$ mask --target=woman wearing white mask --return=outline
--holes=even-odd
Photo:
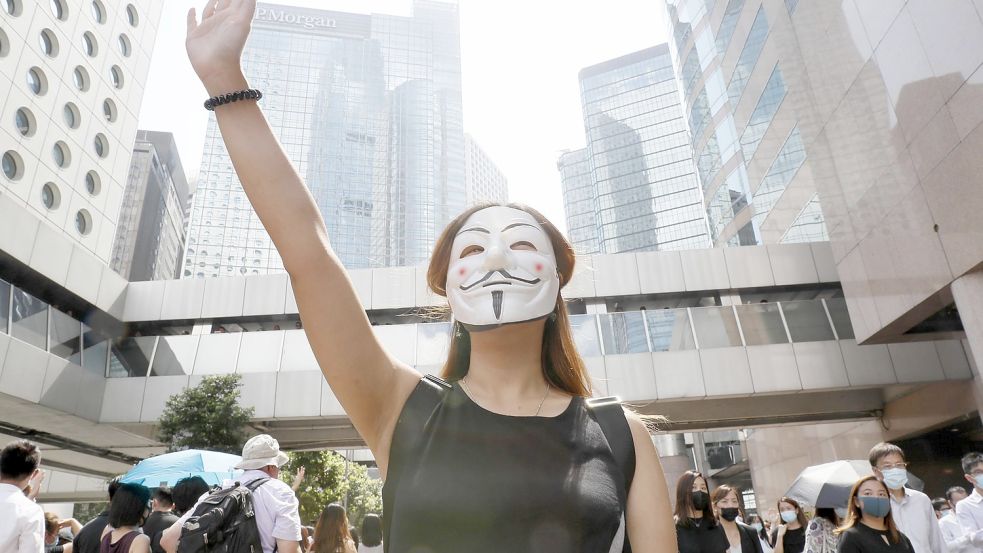
[[[835,531],[841,536],[836,553],[914,553],[914,549],[909,539],[899,531],[892,516],[888,488],[875,476],[871,475],[861,479],[852,487],[846,519],[843,525]]]
[[[767,530],[764,525],[764,520],[759,514],[753,514],[748,517],[748,523],[755,531],[760,543],[761,548],[763,553],[772,553],[773,549],[770,543]]]
[[[805,545],[805,530],[807,522],[804,514],[798,502],[788,497],[782,497],[777,504],[780,517],[780,524],[772,533],[772,540],[775,553],[802,553]]]
[[[637,416],[621,417],[622,432],[614,437],[585,399],[591,395],[590,377],[574,346],[561,289],[573,275],[574,253],[562,234],[538,212],[518,205],[471,208],[451,222],[436,243],[426,279],[432,290],[448,299],[454,318],[452,345],[443,374],[450,383],[427,379],[380,347],[348,275],[332,250],[322,216],[309,191],[276,140],[239,65],[256,7],[256,0],[209,0],[199,22],[193,9],[189,13],[186,45],[191,63],[211,96],[205,107],[215,110],[217,123],[243,189],[278,250],[289,275],[307,337],[330,387],[372,452],[386,480],[384,545],[389,551],[474,552],[576,551],[606,553],[630,546],[635,553],[676,551],[664,475],[646,427]],[[614,452],[612,440],[630,447],[627,461],[620,446]]]

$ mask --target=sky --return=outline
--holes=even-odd
[[[557,158],[562,151],[585,146],[577,73],[584,67],[665,42],[667,33],[662,0],[608,0],[601,2],[546,0],[460,0],[464,126],[503,172],[509,181],[510,199],[536,207],[561,228],[565,228]],[[201,103],[208,97],[188,62],[184,48],[187,10],[194,5],[200,11],[206,0],[166,0],[139,118],[140,129],[173,132],[189,180],[197,179],[208,115]],[[411,14],[411,0],[265,0],[270,3],[361,13]]]

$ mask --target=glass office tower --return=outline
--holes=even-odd
[[[264,92],[261,105],[286,153],[308,185],[324,217],[333,248],[347,268],[414,265],[426,260],[438,233],[466,204],[458,9],[456,3],[415,0],[411,17],[373,14],[367,15],[259,4],[243,57],[243,67],[251,86]],[[183,275],[187,278],[283,272],[281,259],[246,198],[226,151],[213,115],[209,120],[197,192],[192,211]]]
[[[603,253],[701,248],[710,246],[700,190],[692,157],[690,143],[668,47],[664,44],[585,68],[580,73],[580,87],[587,139],[586,158],[591,187],[584,189],[583,154],[575,152],[565,154],[558,163],[566,194],[575,193],[579,198],[566,200],[568,224],[575,247],[588,253],[592,250]],[[589,227],[598,229],[595,237]]]

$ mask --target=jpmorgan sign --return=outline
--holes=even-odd
[[[317,28],[332,29],[337,28],[337,23],[335,19],[319,16],[314,16],[295,13],[281,9],[270,7],[258,7],[256,12],[255,19],[261,21],[268,21],[296,25],[311,29]]]

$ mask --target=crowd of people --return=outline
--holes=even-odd
[[[709,480],[697,471],[687,471],[677,481],[674,514],[679,553],[969,553],[983,550],[983,453],[969,453],[962,458],[962,471],[973,492],[956,485],[936,500],[906,486],[909,479],[904,451],[892,443],[878,443],[869,452],[872,473],[857,480],[841,505],[812,508],[791,497],[780,497],[772,517],[745,512],[740,489],[724,483],[712,489]],[[0,453],[0,552],[18,553],[175,553],[188,519],[203,512],[199,507],[219,490],[197,476],[181,479],[175,486],[150,489],[142,485],[111,480],[107,488],[109,507],[83,526],[76,519],[63,519],[45,511],[34,501],[41,484],[40,450],[30,441],[20,440],[8,444]],[[344,507],[335,503],[325,506],[313,527],[301,525],[296,491],[303,476],[302,468],[292,486],[277,478],[287,458],[274,438],[261,434],[250,439],[243,448],[240,477],[224,486],[250,486],[259,538],[264,553],[382,553],[383,519],[374,513],[364,517],[359,528],[352,527]]]
[[[840,506],[825,505],[811,510],[792,497],[780,497],[775,507],[775,516],[763,518],[755,513],[745,513],[741,503],[739,490],[726,484],[711,489],[707,478],[697,471],[688,471],[679,478],[676,489],[675,518],[679,553],[969,553],[983,550],[983,453],[969,453],[962,458],[961,467],[964,477],[974,488],[971,494],[959,485],[949,488],[944,497],[931,500],[923,493],[906,486],[909,479],[904,451],[892,443],[879,443],[870,450],[869,457],[872,473],[857,480]]]
[[[107,486],[108,508],[83,525],[73,518],[61,519],[55,513],[45,512],[35,500],[44,474],[40,469],[40,451],[36,445],[26,440],[18,440],[7,445],[0,453],[0,553],[176,553],[185,523],[193,516],[201,515],[203,502],[221,489],[196,476],[181,479],[171,488],[163,486],[152,489],[137,483],[121,483],[119,478],[112,479]],[[259,541],[265,553],[382,553],[383,521],[377,514],[366,514],[359,529],[351,525],[344,507],[335,503],[325,506],[313,527],[301,525],[296,488],[278,479],[280,469],[287,460],[277,441],[268,435],[252,437],[244,446],[242,462],[236,466],[244,472],[236,481],[223,484],[225,488],[261,481],[251,495]]]

